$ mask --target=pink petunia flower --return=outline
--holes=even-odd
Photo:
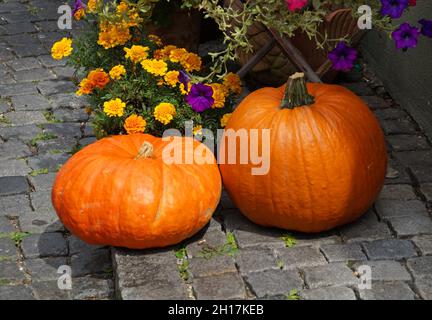
[[[298,9],[301,9],[308,4],[308,0],[285,0],[287,6],[290,11],[294,11]]]

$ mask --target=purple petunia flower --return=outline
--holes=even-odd
[[[381,10],[381,14],[384,16],[388,16],[392,18],[392,19],[396,19],[401,17],[404,11],[409,5],[409,0],[381,0],[382,7]]]
[[[343,42],[339,42],[335,49],[331,51],[328,55],[329,60],[333,63],[333,69],[340,71],[348,71],[352,69],[354,65],[354,63],[357,58],[357,52],[355,49],[348,46]]]
[[[187,87],[187,86],[191,79],[189,75],[185,71],[181,70],[179,72],[178,81],[183,84],[186,89]]]
[[[190,91],[186,97],[186,102],[191,106],[193,110],[199,113],[211,108],[214,103],[213,94],[213,90],[210,86],[200,83],[196,84],[193,84]]]
[[[409,48],[413,48],[417,46],[418,40],[420,34],[420,30],[416,27],[412,27],[409,23],[403,23],[392,33],[392,37],[396,44],[397,49],[407,50]]]
[[[432,20],[421,19],[419,22],[422,26],[421,32],[424,36],[431,37],[432,39]]]
[[[81,1],[83,0],[75,0],[73,12],[72,10],[72,13],[74,16],[76,12],[81,9],[85,9],[86,7],[86,5]]]

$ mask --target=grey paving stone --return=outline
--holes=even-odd
[[[11,159],[14,160],[30,156],[32,154],[28,146],[24,143],[17,139],[9,139],[9,140],[5,142],[0,144],[0,159],[3,162],[7,163],[6,159],[7,160]]]
[[[12,84],[0,85],[0,95],[3,97],[20,95],[31,94],[36,94],[38,93],[35,84],[31,83],[20,83],[18,84]]]
[[[114,268],[116,275],[118,293],[123,300],[147,299],[185,299],[188,297],[186,285],[180,277],[176,264],[177,260],[174,254],[171,250],[156,250],[136,251],[113,248]]]
[[[357,261],[358,260],[366,260],[366,257],[362,251],[360,245],[353,243],[348,244],[326,245],[321,247],[321,250],[324,254],[329,262]]]
[[[236,273],[237,271],[234,260],[232,257],[224,255],[218,255],[209,259],[194,257],[189,260],[189,271],[193,274],[194,278],[205,277],[209,277],[226,273]]]
[[[77,145],[77,141],[76,138],[66,137],[58,137],[58,138],[46,140],[44,141],[39,141],[37,144],[38,155],[49,154],[61,154],[70,153],[73,148]]]
[[[385,120],[381,122],[381,125],[386,135],[405,134],[409,134],[413,135],[417,134],[416,128],[415,127],[411,121],[404,119],[398,119],[396,120]]]
[[[418,255],[412,242],[408,240],[394,239],[389,239],[385,240],[378,240],[371,242],[362,244],[368,257],[372,260],[400,260],[400,259],[413,257]]]
[[[390,219],[390,224],[393,229],[398,237],[402,237],[415,235],[422,234],[432,234],[432,219],[429,217],[417,216],[419,217],[395,217]]]
[[[28,58],[16,59],[8,62],[7,65],[17,72],[20,71],[33,69],[37,69],[41,67],[41,65],[38,60],[34,57],[26,57]]]
[[[5,48],[1,47],[0,50],[0,62],[8,61],[14,59],[14,57],[15,57],[10,48]]]
[[[57,280],[52,280],[50,281],[33,281],[32,286],[34,293],[35,297],[39,300],[67,300],[71,299],[69,290],[63,290],[59,289],[58,285]],[[58,273],[57,276],[61,276]]]
[[[3,128],[0,128],[0,136],[4,139],[6,140],[14,138],[19,139],[22,141],[27,141],[31,139],[41,132],[41,129],[39,128],[35,125],[26,125],[22,126],[19,126]]]
[[[50,96],[53,108],[58,108],[62,107],[71,108],[82,108],[88,105],[88,103],[85,97],[79,97],[74,93],[57,93]]]
[[[389,168],[390,168],[397,171],[397,176],[395,177],[391,177],[391,178],[387,175],[385,180],[385,184],[411,184],[412,182],[410,176],[408,175],[406,167],[399,162],[398,160],[391,158],[388,159],[389,163]]]
[[[9,101],[4,100],[0,100],[0,114],[6,113],[11,110],[11,105]]]
[[[93,127],[92,128],[91,124],[87,123],[84,128],[83,135],[85,137],[93,137],[95,135]]]
[[[424,203],[418,200],[411,200],[407,201],[399,200],[388,200],[380,199],[375,203],[375,207],[379,215],[383,219],[387,219],[397,217],[416,217],[427,216],[428,214]]]
[[[24,238],[22,242],[22,247],[23,253],[26,258],[37,258],[61,256],[65,256],[68,254],[68,250],[66,242],[63,235],[60,233],[44,233],[42,234],[32,234]]]
[[[73,281],[72,292],[72,296],[74,300],[98,300],[113,299],[114,293],[114,282],[110,279],[100,279],[95,277],[87,276],[88,277],[74,278]]]
[[[82,240],[73,235],[68,238],[69,246],[69,253],[70,255],[74,255],[86,252],[89,252],[103,248],[103,246],[96,245],[92,245],[88,244]]]
[[[87,121],[89,117],[87,113],[86,113],[84,109],[74,109],[60,108],[54,110],[53,114],[55,118],[63,122],[83,122]]]
[[[34,234],[40,234],[54,232],[64,232],[64,227],[58,218],[54,211],[48,211],[46,210],[41,212],[30,212],[20,216],[19,221],[20,227],[23,232],[28,232]]]
[[[399,119],[407,118],[407,116],[408,116],[406,112],[400,109],[396,108],[388,108],[384,109],[378,109],[374,110],[374,113],[378,119],[382,121],[382,120]]]
[[[282,261],[285,269],[302,268],[302,267],[323,265],[327,264],[327,261],[317,248],[305,246],[300,246],[298,247],[284,248],[280,248],[276,249],[276,251],[280,261]]]
[[[432,151],[428,150],[429,151],[411,151],[399,152],[395,155],[400,161],[403,164],[409,167],[419,182],[432,182],[432,170],[429,169],[432,167]]]
[[[15,111],[31,111],[44,110],[50,108],[50,102],[44,96],[37,94],[33,94],[31,95],[24,95],[12,97],[12,102]]]
[[[72,67],[67,66],[63,66],[61,67],[56,67],[52,68],[52,70],[59,79],[72,80],[72,78],[74,75],[75,69]]]
[[[45,168],[49,170],[49,172],[57,172],[60,166],[64,164],[70,157],[70,155],[64,154],[45,154],[37,157],[33,157],[28,160],[28,163],[31,168],[35,170],[40,169],[45,169]]]
[[[314,288],[330,286],[345,286],[354,285],[358,283],[358,281],[353,272],[343,263],[331,263],[326,265],[314,267],[308,267],[303,269],[305,277],[305,281],[309,288],[313,289]]]
[[[372,96],[373,94],[373,92],[368,85],[364,82],[356,82],[354,83],[346,83],[340,84],[343,86],[354,92],[356,95],[360,95],[363,100],[364,96]]]
[[[10,233],[15,231],[15,229],[10,220],[6,217],[2,215],[0,215],[0,233]]]
[[[15,217],[20,216],[27,213],[31,211],[30,203],[28,197],[25,195],[15,195],[11,196],[0,197],[0,215],[7,216]]]
[[[371,95],[369,96],[363,96],[359,97],[369,106],[369,108],[373,110],[390,108],[390,106],[388,102],[382,98],[377,96]]]
[[[16,283],[21,281],[25,279],[24,274],[19,268],[19,267],[16,261],[12,260],[11,261],[7,260],[5,261],[0,261],[0,277],[3,281],[7,281],[11,283]],[[2,287],[0,284],[0,288]]]
[[[415,200],[416,196],[411,185],[401,184],[394,184],[390,185],[384,185],[384,186],[379,196],[379,199],[396,200]]]
[[[57,21],[37,21],[39,22],[35,22],[35,25],[38,30],[43,31],[56,31],[58,30]],[[49,57],[53,60],[54,60],[50,55]]]
[[[206,232],[203,232],[197,235],[193,238],[194,241],[187,246],[187,252],[190,257],[199,257],[203,255],[204,250],[208,248],[216,251],[224,246],[226,242],[226,234],[220,230],[206,230]]]
[[[419,236],[416,236],[411,239],[420,250],[423,256],[424,255],[432,255],[432,235],[423,235]]]
[[[16,112],[11,112],[7,114],[6,113],[6,118],[10,121],[12,125],[20,125],[18,126],[33,124],[41,124],[46,122],[46,119],[41,111],[14,111]]]
[[[327,287],[325,288],[320,288],[308,290],[304,290],[299,293],[300,298],[303,300],[356,300],[356,297],[352,289],[345,287]]]
[[[426,184],[421,184],[421,191],[425,197],[426,197],[427,201],[432,201],[432,183],[424,183]]]
[[[50,257],[42,259],[29,259],[25,261],[26,268],[31,276],[32,281],[43,281],[56,280],[62,275],[58,273],[59,266],[67,265],[66,257]]]
[[[51,191],[56,175],[55,173],[50,173],[48,174],[44,174],[38,175],[34,177],[30,176],[29,178],[30,182],[36,191]]]
[[[72,274],[74,277],[78,277],[91,274],[106,273],[110,270],[112,270],[112,264],[111,262],[110,251],[104,248],[96,250],[83,252],[73,256],[71,260]]]
[[[25,176],[12,176],[10,177],[0,177],[0,196],[19,194],[24,194],[29,192],[29,185]]]
[[[235,257],[237,264],[239,267],[241,272],[244,273],[254,272],[261,271],[269,269],[274,269],[278,268],[277,264],[277,260],[275,255],[274,250],[267,248],[251,248],[249,249],[240,250]]]
[[[56,79],[56,77],[52,72],[47,69],[46,69],[40,68],[42,69],[34,69],[28,70],[18,71],[14,73],[14,77],[18,83],[26,82],[41,81],[45,80]]]
[[[362,300],[414,300],[416,297],[416,295],[406,283],[398,281],[399,282],[383,283],[377,282],[373,283],[371,289],[359,290],[359,295]]]
[[[354,264],[353,266],[354,270],[357,270],[359,266],[366,265],[371,267],[372,284],[376,281],[411,281],[411,277],[409,273],[405,267],[400,263],[396,261],[363,261]]]
[[[36,42],[32,42],[31,44],[25,45],[23,44],[11,45],[11,48],[19,58],[29,57],[34,56],[44,55],[49,53],[49,50],[40,43]]]
[[[77,138],[81,137],[81,127],[79,123],[52,123],[44,125],[44,128],[46,132],[54,134],[59,137]]]
[[[31,289],[29,287],[22,285],[13,286],[11,285],[3,285],[5,286],[0,286],[0,300],[34,300]]]
[[[293,270],[288,271],[282,270],[265,270],[265,271],[250,273],[246,275],[245,280],[249,286],[258,298],[262,298],[277,295],[285,295],[294,289],[298,290],[302,289],[303,285],[302,281],[297,271]]]
[[[10,35],[24,33],[30,33],[35,32],[37,31],[33,24],[29,22],[23,22],[21,23],[7,24],[3,26],[5,32]]]
[[[391,234],[388,226],[384,223],[378,221],[373,211],[369,211],[367,214],[355,222],[341,228],[341,233],[346,242],[351,243],[355,242],[368,241],[391,238]]]
[[[234,273],[228,273],[224,274],[210,277],[198,278],[193,280],[194,291],[196,294],[197,299],[201,300],[206,299],[214,300],[221,299],[245,299],[246,295],[244,284],[241,278],[238,274]]]
[[[415,279],[421,278],[432,277],[432,256],[421,256],[423,257],[412,258],[407,261],[407,265],[413,275]]]
[[[42,191],[40,192],[32,192],[30,195],[31,203],[34,210],[38,212],[45,211],[49,211],[53,210],[53,207],[51,201],[51,192],[49,191]]]
[[[395,151],[404,151],[423,150],[430,149],[430,147],[424,137],[415,135],[390,135],[392,136],[387,136],[387,139]]]
[[[7,257],[8,259],[13,257],[16,256],[17,252],[15,244],[11,239],[7,237],[3,238],[1,232],[0,235],[0,260],[3,258]]]
[[[72,82],[63,80],[47,80],[49,81],[45,81],[38,83],[37,87],[41,94],[48,96],[59,93],[60,92],[66,93],[70,92],[74,92],[76,91],[76,87],[75,86]],[[0,88],[0,93],[1,91],[1,86]]]
[[[428,277],[430,278],[424,278],[414,282],[414,284],[418,291],[421,297],[426,300],[432,300],[432,277]]]
[[[51,55],[41,55],[43,56],[38,56],[37,58],[43,66],[49,68],[59,66],[65,66],[67,62],[67,59],[57,60],[53,59]],[[41,21],[43,22],[39,22],[35,25],[42,24],[49,24],[51,23],[55,25],[55,29],[57,30],[57,23],[54,21]]]

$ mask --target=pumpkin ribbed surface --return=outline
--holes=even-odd
[[[168,143],[159,138],[144,134],[134,134],[125,136],[115,136],[103,139],[86,147],[74,155],[62,168],[57,175],[52,192],[52,201],[58,215],[65,226],[73,233],[88,243],[118,246],[132,248],[142,248],[161,247],[177,243],[193,235],[207,224],[219,202],[221,190],[221,178],[216,162],[209,164],[166,164],[162,159],[162,151]],[[194,140],[191,144],[194,150],[199,146],[203,148],[202,144]],[[145,142],[152,146],[151,150],[141,148]],[[184,145],[188,138],[180,138],[177,143]],[[191,148],[184,153],[192,152]]]
[[[285,86],[278,88],[263,88],[247,96],[232,115],[225,129],[270,129],[270,169],[267,175],[251,175],[251,169],[258,166],[251,164],[220,164],[224,184],[235,205],[251,220],[257,224],[305,232],[320,232],[353,221],[367,211],[377,197],[384,182],[387,159],[384,137],[378,122],[363,101],[350,91],[340,86],[317,84],[307,84],[307,90],[316,99],[312,105],[286,109],[279,108],[284,94]],[[240,144],[237,144],[237,155],[240,151]],[[261,140],[257,149],[261,151]]]

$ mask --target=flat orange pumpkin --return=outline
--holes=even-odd
[[[215,160],[212,164],[168,164],[162,160],[162,151],[169,142],[143,133],[105,138],[86,147],[74,155],[61,169],[57,175],[52,192],[52,202],[59,217],[68,230],[88,243],[141,249],[145,248],[162,247],[178,243],[196,233],[208,223],[220,200],[221,188],[221,177]],[[205,147],[197,141],[193,140],[193,149]],[[177,143],[184,145],[188,138],[178,138]]]
[[[246,97],[232,115],[225,129],[270,129],[270,169],[267,175],[251,175],[251,169],[257,166],[251,163],[243,164],[220,164],[224,185],[233,201],[243,214],[257,224],[305,232],[318,232],[327,230],[355,220],[368,210],[378,195],[384,183],[387,159],[384,136],[377,120],[361,99],[347,89],[337,85],[315,84],[310,83],[306,85],[302,74],[296,74],[290,78],[289,85],[278,88],[264,88],[256,91]],[[258,141],[258,150],[262,150],[262,141]],[[222,145],[227,144],[226,133]],[[237,155],[240,151],[240,144],[237,144]]]

